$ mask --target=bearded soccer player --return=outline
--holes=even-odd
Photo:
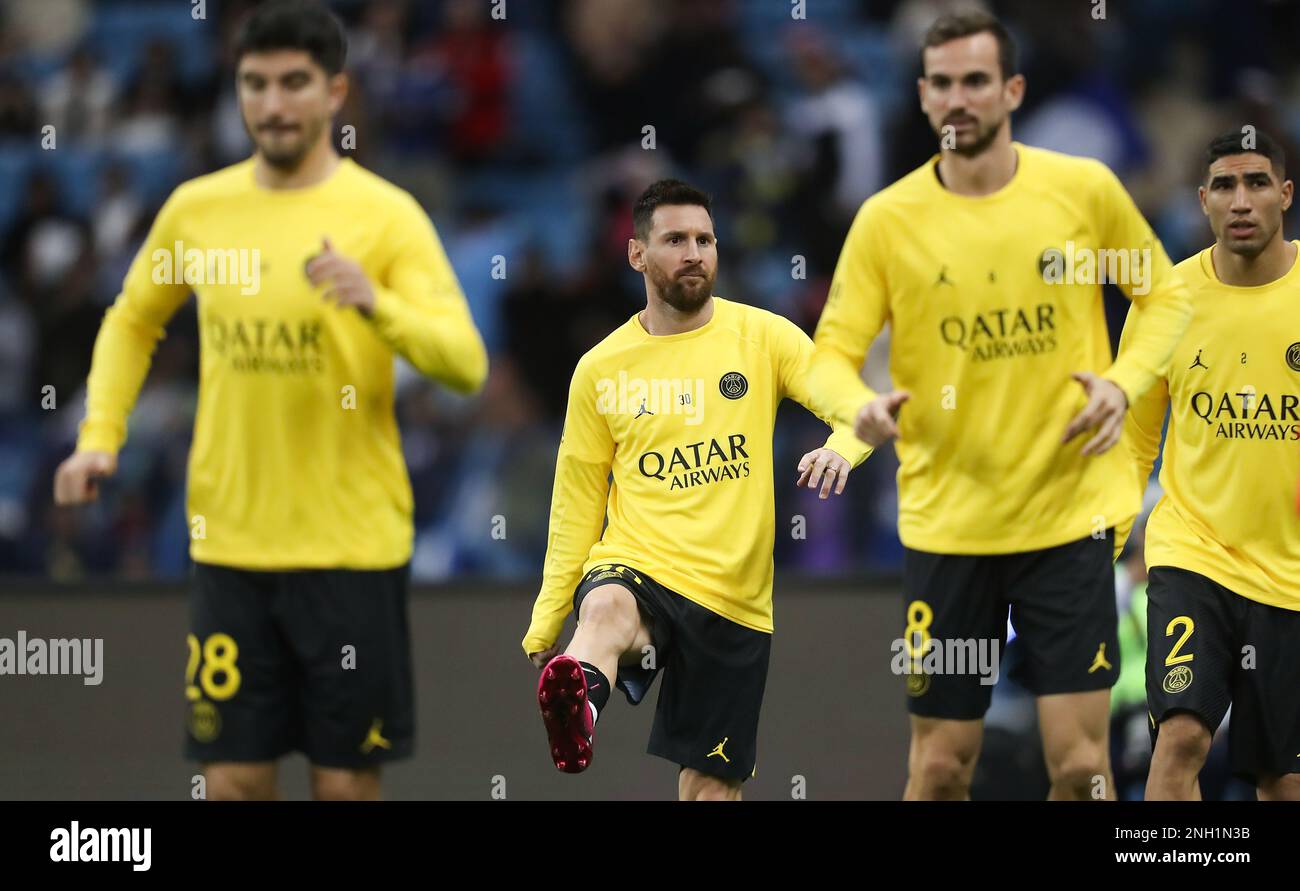
[[[316,799],[378,798],[380,764],[412,754],[414,703],[406,601],[413,501],[393,409],[394,356],[461,393],[479,389],[487,372],[487,356],[450,265],[426,215],[410,195],[334,152],[330,123],[346,97],[345,38],[340,21],[316,3],[276,2],[259,7],[244,24],[237,41],[237,87],[243,120],[256,147],[251,159],[180,185],[163,206],[99,331],[88,381],[87,408],[75,452],[57,471],[54,496],[61,505],[94,500],[99,481],[113,474],[130,413],[165,325],[193,290],[197,297],[200,338],[199,398],[187,480],[194,578],[186,676],[188,756],[203,763],[209,799],[269,799],[277,796],[276,760],[293,749],[307,754]]]
[[[1052,799],[1113,797],[1107,750],[1109,693],[1119,669],[1113,568],[1114,528],[1132,520],[1140,506],[1140,492],[1119,442],[1126,407],[1154,384],[1187,322],[1188,296],[1159,243],[1114,174],[1097,162],[1013,143],[1009,119],[1026,91],[1012,38],[997,20],[981,12],[943,16],[928,30],[922,51],[921,106],[941,142],[940,154],[864,203],[846,238],[816,335],[809,390],[822,414],[854,425],[872,447],[897,439],[900,538],[904,546],[904,638],[911,648],[907,685],[911,730],[906,799],[968,798],[993,678],[929,660],[935,650],[973,643],[1001,653],[1009,611],[1025,656],[1017,679],[1036,695]],[[1097,263],[1134,303],[1127,346],[1112,362]],[[858,375],[870,343],[887,322],[891,328],[891,392],[874,394]]]
[[[661,667],[664,673],[648,751],[680,765],[678,790],[681,800],[740,799],[741,784],[755,771],[757,732],[771,640],[774,525],[772,441],[776,408],[784,397],[808,406],[806,371],[813,343],[794,323],[770,312],[711,296],[717,268],[717,247],[707,195],[677,180],[650,185],[634,205],[634,236],[627,247],[630,265],[644,276],[648,305],[581,358],[573,375],[557,464],[542,586],[522,648],[542,672],[537,694],[555,766],[576,774],[591,763],[593,727],[608,701],[612,679],[634,705],[641,701]],[[822,499],[843,491],[849,472],[870,453],[846,424],[833,431],[825,446],[802,456],[797,484],[819,487]],[[577,630],[563,655],[555,644],[570,608],[578,612]]]
[[[1284,151],[1267,135],[1245,128],[1214,139],[1208,150],[1208,170],[1198,195],[1217,241],[1176,267],[1191,287],[1193,318],[1160,382],[1134,403],[1125,427],[1142,484],[1147,481],[1159,447],[1167,409],[1170,413],[1159,480],[1165,492],[1146,523],[1145,557],[1149,568],[1146,684],[1154,749],[1146,790],[1147,799],[1199,799],[1198,777],[1216,731],[1231,703],[1230,760],[1234,772],[1255,784],[1261,800],[1300,800],[1300,525],[1293,512],[1293,484],[1300,471],[1300,243],[1283,239],[1282,216],[1293,200],[1294,185],[1286,177]]]

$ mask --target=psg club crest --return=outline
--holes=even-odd
[[[1300,342],[1289,345],[1286,354],[1286,360],[1289,367],[1295,371],[1300,371]]]
[[[1193,674],[1190,668],[1185,665],[1177,665],[1167,673],[1162,685],[1165,692],[1172,694],[1181,692],[1191,685],[1193,678]]]
[[[723,375],[719,385],[721,394],[728,399],[738,399],[746,394],[748,387],[747,381],[742,373],[733,371]]]
[[[202,699],[193,704],[188,723],[189,729],[195,740],[201,743],[208,743],[213,741],[220,735],[221,727],[221,718],[219,712],[213,704]]]

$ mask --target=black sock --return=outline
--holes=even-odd
[[[604,708],[610,697],[610,684],[603,672],[593,664],[580,660],[580,664],[585,674],[588,687],[588,699],[595,706],[597,717]]]

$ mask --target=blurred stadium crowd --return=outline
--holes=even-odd
[[[935,0],[806,0],[806,20],[792,20],[790,0],[339,0],[330,4],[348,24],[353,92],[336,125],[356,128],[344,151],[417,195],[437,225],[493,358],[485,392],[470,400],[449,396],[406,369],[399,390],[399,414],[417,505],[414,575],[427,581],[465,573],[528,578],[541,572],[555,451],[570,372],[581,354],[645,303],[641,282],[625,263],[631,200],[654,177],[676,174],[712,191],[721,252],[717,294],[772,309],[813,330],[844,233],[861,201],[932,154],[936,143],[914,101],[920,32],[951,3]],[[192,302],[169,326],[132,421],[118,476],[91,510],[57,512],[50,503],[52,469],[72,449],[95,332],[158,206],[177,182],[247,157],[227,46],[245,2],[207,2],[201,21],[189,1],[0,0],[0,574],[178,578],[187,568],[184,480],[197,377],[197,333]],[[1211,239],[1196,201],[1203,146],[1216,132],[1245,121],[1275,135],[1300,164],[1300,3],[1236,0],[1157,0],[1111,5],[1099,20],[1095,0],[988,3],[1013,28],[1030,88],[1012,131],[1019,141],[1100,158],[1120,174],[1177,262]],[[820,443],[825,427],[788,405],[779,424],[778,518],[808,517],[805,541],[777,532],[777,565],[812,572],[892,572],[898,567],[892,449],[857,470],[843,499],[822,503],[794,486],[797,457]],[[887,360],[878,350],[867,372],[880,385]],[[490,534],[497,516],[505,518],[505,538]],[[1114,295],[1114,338],[1124,307]]]

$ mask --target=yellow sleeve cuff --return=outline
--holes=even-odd
[[[833,450],[849,461],[852,466],[856,468],[872,453],[873,448],[857,437],[852,430],[840,428],[834,431],[828,438],[824,447]]]
[[[105,422],[96,422],[86,419],[81,423],[75,448],[77,452],[97,451],[116,455],[125,439],[125,429],[113,425]]]
[[[1142,394],[1146,392],[1155,381],[1153,376],[1137,368],[1130,366],[1126,367],[1117,362],[1111,368],[1100,376],[1117,385],[1122,391],[1126,397],[1129,409],[1133,407]]]

